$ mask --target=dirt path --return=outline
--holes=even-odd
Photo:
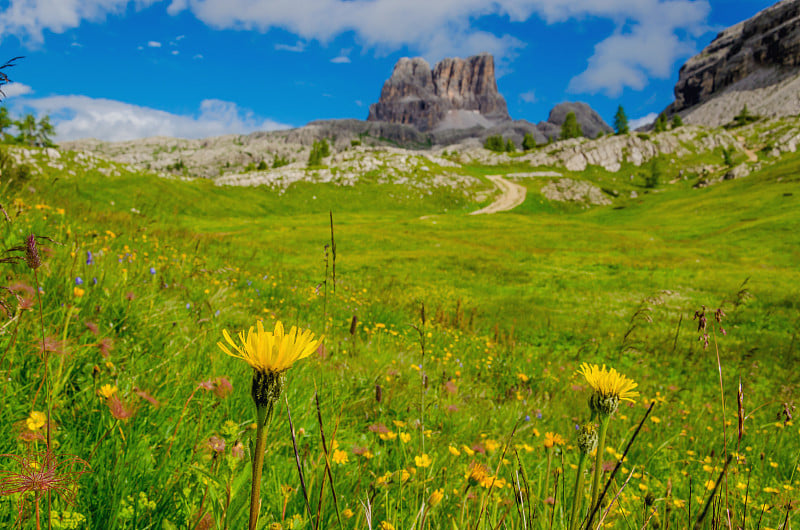
[[[526,188],[520,185],[505,179],[498,175],[486,176],[497,186],[501,193],[491,204],[477,211],[471,212],[470,215],[489,214],[510,210],[522,204],[526,197]]]
[[[745,143],[745,139],[741,136],[736,136],[737,141],[741,144],[739,146],[742,150],[747,156],[749,162],[758,162],[758,156],[751,150],[746,147]]]

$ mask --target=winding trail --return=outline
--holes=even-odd
[[[523,203],[526,197],[526,188],[523,186],[505,179],[499,175],[490,175],[486,177],[495,184],[501,193],[491,204],[479,210],[470,213],[470,215],[491,214],[511,210]]]
[[[739,146],[742,150],[747,156],[750,162],[758,162],[758,156],[751,150],[746,147],[745,143],[745,139],[741,136],[735,136],[740,145]]]

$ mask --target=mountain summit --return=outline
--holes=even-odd
[[[423,132],[450,129],[464,129],[477,126],[488,128],[498,123],[510,120],[505,100],[498,92],[495,76],[494,59],[490,54],[485,53],[464,59],[458,58],[447,58],[437,63],[432,70],[423,58],[402,58],[396,63],[392,75],[384,84],[379,101],[371,106],[367,120],[406,124],[411,125]]]

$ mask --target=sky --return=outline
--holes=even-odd
[[[535,122],[546,120],[550,109],[562,101],[586,101],[610,124],[620,104],[634,126],[651,120],[671,102],[680,66],[725,28],[750,17],[773,2],[763,0],[0,0],[0,62],[21,55],[25,57],[5,71],[14,83],[4,86],[4,103],[13,117],[28,113],[51,116],[58,141],[91,137],[114,142],[157,135],[196,138],[302,126],[315,119],[366,118],[398,58],[423,56],[431,65],[445,57],[465,57],[483,52],[494,54],[499,92],[506,98],[511,117]]]

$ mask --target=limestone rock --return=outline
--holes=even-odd
[[[594,205],[608,205],[612,202],[599,188],[585,181],[579,181],[567,178],[562,178],[551,182],[542,187],[541,192],[547,199],[556,201],[567,202],[575,202],[586,203]]]
[[[792,115],[800,112],[800,97],[797,92],[800,87],[800,0],[783,0],[748,19],[724,30],[699,54],[691,58],[681,67],[678,81],[674,89],[675,101],[667,109],[668,114],[681,113],[685,122],[715,126],[727,123],[746,105],[753,114],[770,117]]]
[[[544,136],[555,139],[559,138],[562,126],[568,113],[573,112],[584,136],[589,138],[593,138],[597,137],[599,133],[608,134],[614,131],[588,104],[581,102],[565,102],[557,105],[551,110],[547,121],[538,123],[538,127]]]
[[[420,131],[472,128],[476,126],[484,128],[510,119],[505,101],[497,90],[493,58],[489,53],[466,58],[446,58],[431,68],[423,58],[402,58],[396,63],[391,78],[384,83],[378,103],[371,105],[368,120],[412,125]]]

